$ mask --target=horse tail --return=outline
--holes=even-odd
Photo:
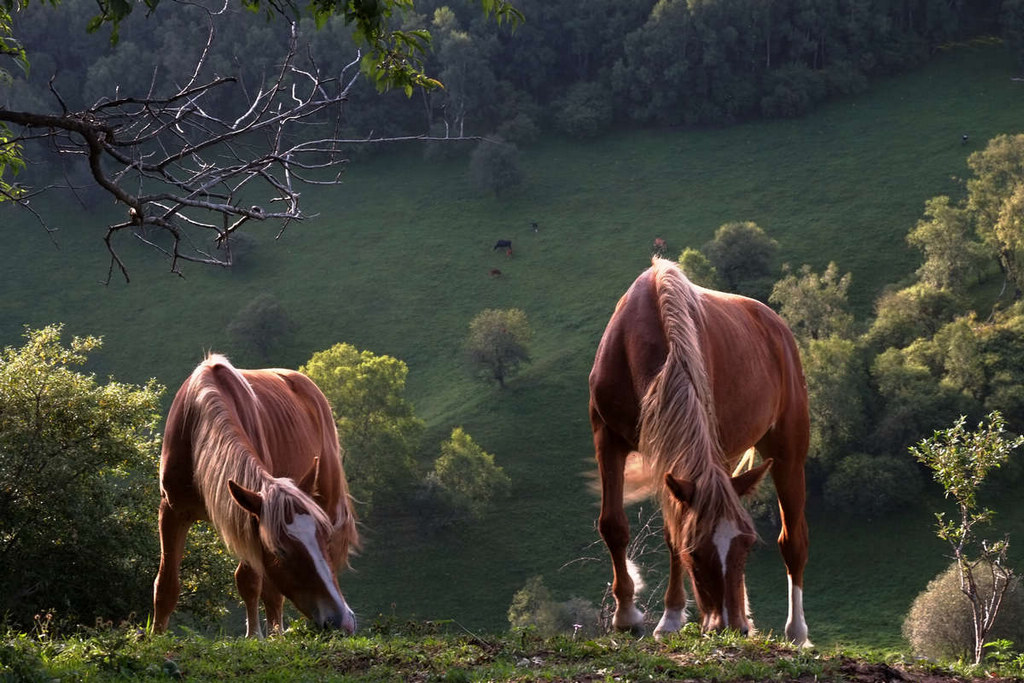
[[[641,404],[640,431],[640,451],[661,494],[663,510],[668,513],[672,506],[679,505],[663,484],[667,472],[694,484],[694,500],[690,502],[690,515],[665,514],[666,523],[678,548],[692,547],[713,531],[705,520],[741,515],[741,507],[722,465],[723,458],[719,439],[712,391],[701,347],[700,332],[706,322],[701,289],[690,282],[674,262],[654,257],[652,267],[659,312],[667,344],[667,356],[662,368],[650,384]]]

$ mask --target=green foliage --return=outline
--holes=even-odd
[[[952,320],[961,309],[960,302],[950,290],[937,288],[923,283],[918,283],[903,289],[885,291],[876,302],[876,316],[866,336],[867,340],[878,349],[905,347],[918,338],[930,337],[943,325]]]
[[[824,489],[824,498],[828,505],[848,516],[872,519],[915,504],[922,489],[921,477],[911,462],[906,458],[858,453],[853,453],[839,461],[829,476]]]
[[[971,602],[962,592],[960,567],[954,561],[949,567],[930,581],[925,589],[914,600],[903,623],[902,632],[915,655],[933,660],[949,660],[966,659],[974,654],[974,631]],[[1024,595],[1018,581],[1006,592],[990,635],[994,639],[1007,639],[1015,643],[1024,643]],[[982,599],[992,596],[992,569],[981,564],[978,568],[979,589]]]
[[[605,88],[598,82],[580,82],[571,87],[567,93],[556,104],[555,122],[558,129],[572,137],[582,139],[590,139],[605,133],[612,124],[613,114],[612,103]]]
[[[765,281],[770,276],[773,258],[778,248],[778,243],[767,235],[761,227],[751,221],[724,223],[716,230],[714,239],[703,246],[701,250],[723,280],[727,288],[732,291],[763,298],[767,296]]]
[[[694,283],[710,289],[720,289],[722,285],[716,269],[702,252],[691,247],[686,247],[678,258],[678,263],[689,279]]]
[[[508,492],[511,482],[501,467],[495,464],[494,456],[486,452],[459,426],[452,430],[450,438],[441,444],[441,454],[435,461],[433,469],[427,476],[428,485],[436,487],[446,504],[455,511],[480,518],[494,499]]]
[[[154,531],[157,502],[157,421],[162,388],[152,379],[145,387],[110,381],[104,384],[75,370],[101,343],[97,337],[74,337],[68,347],[61,344],[61,325],[26,331],[22,348],[5,347],[0,358],[0,610],[9,622],[26,627],[40,609],[56,608],[62,615],[87,622],[97,617],[122,619],[145,608],[149,601],[158,550]]]
[[[1018,296],[1024,284],[1024,263],[1020,262],[1024,254],[1024,229],[1022,225],[1024,214],[1024,134],[1004,135],[993,137],[984,150],[973,153],[968,159],[968,165],[975,175],[967,182],[968,192],[967,207],[975,217],[977,234],[985,244],[997,257],[1005,275],[1015,286]]]
[[[993,543],[978,537],[977,527],[992,520],[993,511],[978,506],[977,493],[990,471],[1004,464],[1013,450],[1024,444],[1024,436],[1009,437],[1006,433],[1002,416],[997,412],[991,412],[975,431],[966,431],[963,415],[950,428],[937,432],[910,449],[913,456],[932,470],[936,481],[941,484],[947,498],[952,498],[958,509],[958,519],[947,520],[944,513],[937,513],[937,535],[951,546],[959,575],[960,590],[970,602],[973,630],[973,651],[975,664],[980,664],[987,638],[993,627],[1006,592],[1018,581],[1007,565],[1008,538]],[[983,575],[990,579],[987,591],[984,586]]]
[[[386,355],[377,355],[369,351],[360,351],[350,344],[340,343],[326,350],[317,352],[298,370],[315,381],[330,403],[337,423],[339,439],[344,452],[346,474],[353,497],[360,502],[362,515],[368,515],[376,501],[386,502],[415,482],[414,459],[424,428],[424,423],[414,415],[413,407],[404,397],[408,367],[403,361]]]
[[[469,172],[472,182],[479,190],[499,196],[509,189],[522,184],[524,176],[518,149],[515,145],[498,140],[482,140],[470,154]]]
[[[239,347],[262,363],[269,360],[273,351],[289,338],[296,328],[296,324],[275,296],[268,293],[262,293],[257,296],[238,312],[229,324],[227,330]]]
[[[475,371],[486,374],[504,388],[506,379],[517,373],[521,364],[529,361],[529,345],[532,334],[525,312],[520,309],[487,309],[476,315],[470,323],[466,347],[470,362]]]
[[[801,267],[799,276],[793,273],[787,264],[783,269],[783,278],[776,282],[769,297],[769,302],[777,306],[780,314],[798,339],[806,343],[811,340],[822,340],[830,337],[851,338],[853,328],[853,317],[848,308],[848,292],[852,274],[847,273],[840,277],[836,263],[831,261],[825,271],[819,276],[806,264]]]
[[[863,437],[865,428],[866,406],[869,395],[862,351],[852,340],[831,337],[826,339],[812,340],[805,344],[801,353],[805,378],[807,383],[811,424],[810,456],[827,470],[831,468],[839,457],[849,452],[849,447]]]
[[[578,637],[592,637],[598,633],[600,629],[598,608],[582,599],[574,598],[560,602],[556,601],[540,576],[534,576],[529,579],[524,587],[515,593],[508,611],[509,627],[514,631],[529,630],[543,637],[549,637],[562,633],[568,633]]]
[[[948,196],[938,196],[927,201],[925,208],[925,219],[919,221],[916,227],[907,234],[907,242],[925,252],[925,261],[917,272],[918,279],[925,285],[941,290],[958,290],[968,284],[971,278],[979,278],[985,255],[980,244],[972,239],[973,227],[966,209],[951,204]]]

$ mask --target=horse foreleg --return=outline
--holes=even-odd
[[[237,588],[245,606],[246,612],[246,637],[263,638],[259,613],[259,601],[263,588],[263,576],[249,565],[240,561],[234,575]]]
[[[809,537],[805,513],[806,492],[803,462],[778,458],[772,468],[772,475],[777,493],[781,519],[781,529],[778,542],[787,569],[789,586],[789,610],[785,630],[788,640],[800,646],[810,646],[803,605],[804,570],[808,559]]]
[[[166,500],[161,498],[158,516],[158,523],[161,551],[159,568],[154,583],[154,602],[153,631],[159,634],[167,630],[170,616],[177,604],[180,591],[180,564],[183,556],[188,529],[194,520],[183,516],[174,511]]]
[[[272,582],[264,578],[262,586],[262,599],[266,615],[268,635],[276,633],[283,633],[283,609],[284,597]]]
[[[672,543],[669,531],[665,529],[664,535],[670,558],[670,570],[665,597],[665,610],[654,632],[654,637],[659,640],[667,634],[679,631],[687,620],[685,608],[686,604],[686,597],[684,583],[685,571],[680,557]]]
[[[594,438],[602,491],[599,530],[611,556],[613,568],[612,590],[616,603],[612,624],[618,630],[638,630],[643,628],[644,615],[634,604],[635,584],[629,572],[626,554],[630,533],[628,521],[624,509],[623,497],[625,460],[630,450],[618,438],[608,432],[607,427],[602,426],[595,429]]]

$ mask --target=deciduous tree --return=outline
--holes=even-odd
[[[521,363],[529,361],[528,347],[532,334],[525,312],[520,309],[486,309],[473,318],[469,326],[469,335],[466,342],[466,347],[472,367],[478,372],[486,374],[504,388],[506,379],[517,372]]]
[[[412,485],[415,480],[413,456],[420,443],[424,427],[423,421],[416,417],[412,405],[403,397],[408,369],[404,362],[393,357],[360,350],[349,344],[339,343],[329,349],[315,353],[300,370],[316,383],[330,402],[337,424],[339,440],[344,453],[346,472],[353,496],[361,505],[364,515],[370,510],[372,505]]]
[[[931,469],[935,479],[942,487],[947,498],[952,499],[957,508],[957,516],[948,520],[943,512],[937,514],[937,536],[949,544],[960,571],[960,589],[971,603],[974,631],[973,663],[978,664],[982,661],[986,639],[994,623],[1004,596],[1015,575],[1007,563],[1008,537],[994,543],[979,537],[978,527],[989,522],[994,514],[991,510],[979,506],[977,493],[990,472],[1005,463],[1011,452],[1024,443],[1024,436],[1012,437],[1006,433],[1002,416],[994,411],[973,431],[966,430],[963,415],[950,428],[938,432],[911,448],[911,455]],[[988,592],[981,592],[977,572],[989,572],[991,587]]]

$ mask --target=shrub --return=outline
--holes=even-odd
[[[960,569],[955,561],[930,582],[924,591],[914,600],[902,626],[902,630],[915,655],[935,660],[968,658],[974,650],[974,628],[970,602],[960,589]],[[994,639],[1006,639],[1018,644],[1024,644],[1024,598],[1018,582],[1014,582],[1005,595],[990,636]],[[991,574],[983,564],[975,569],[981,593],[986,595],[991,593],[992,583]]]
[[[871,518],[894,511],[917,499],[922,489],[921,476],[909,459],[859,453],[854,453],[839,461],[825,484],[825,496],[829,505],[846,514]]]
[[[428,487],[437,491],[439,496],[452,511],[474,517],[480,517],[494,497],[508,491],[510,480],[502,468],[495,464],[493,455],[486,452],[460,427],[455,427],[448,440],[441,444],[441,453],[427,479]]]
[[[481,141],[470,155],[469,170],[471,181],[480,190],[493,193],[496,197],[502,195],[507,189],[520,185],[523,181],[523,172],[520,164],[518,148],[513,144],[497,139]]]
[[[261,363],[268,360],[272,350],[283,342],[294,332],[296,325],[275,296],[264,292],[251,300],[245,307],[240,310],[229,324],[227,330],[239,346],[255,356]]]
[[[561,602],[556,602],[540,576],[533,576],[514,596],[508,612],[508,619],[513,630],[532,629],[542,636],[548,637],[561,633],[569,633],[588,636],[596,635],[600,630],[599,611],[592,603],[581,598],[574,598]]]

